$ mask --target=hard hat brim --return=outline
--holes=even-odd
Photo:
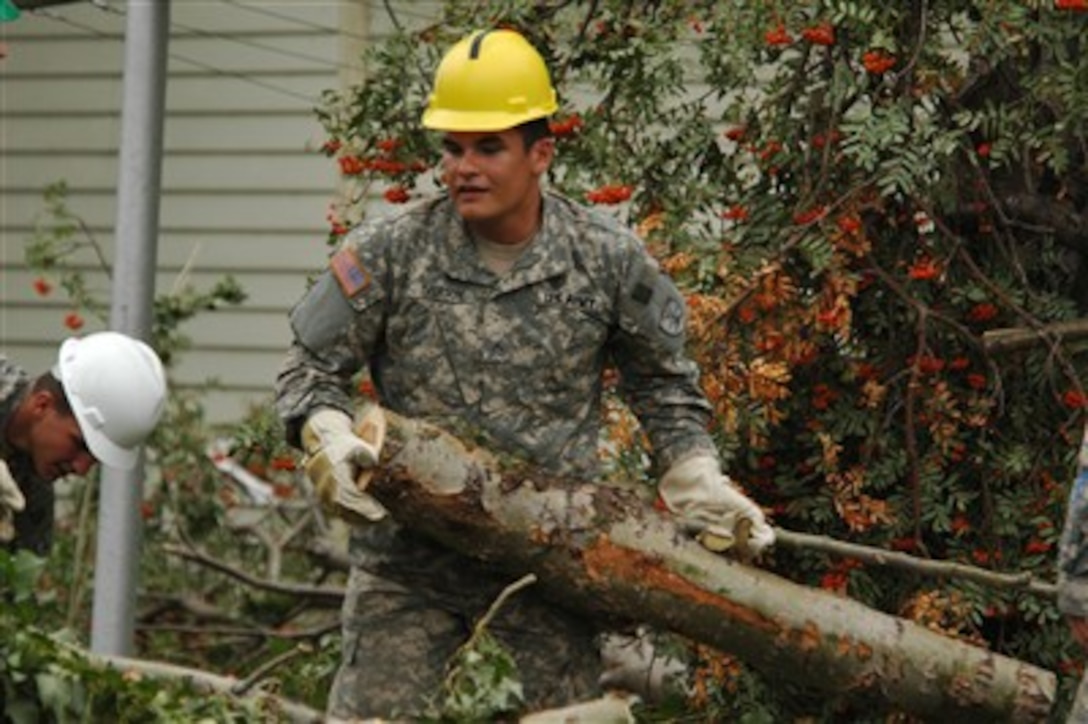
[[[427,109],[422,116],[421,123],[426,128],[441,131],[464,132],[495,132],[509,130],[530,121],[548,117],[556,110],[552,109],[541,109],[537,112],[529,112],[508,113],[493,111],[461,111],[446,109]]]
[[[113,468],[128,471],[136,467],[139,457],[139,447],[132,449],[123,448],[110,441],[106,436],[94,429],[81,424],[81,429],[88,448],[93,456],[101,463]],[[77,423],[80,417],[77,415]]]

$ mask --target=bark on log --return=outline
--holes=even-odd
[[[543,592],[568,607],[594,617],[642,622],[734,654],[770,677],[826,693],[846,694],[870,705],[907,712],[934,721],[1025,722],[1044,721],[1055,700],[1056,676],[1051,672],[939,634],[907,620],[879,612],[850,599],[800,585],[769,572],[712,554],[690,538],[672,519],[647,506],[633,491],[581,481],[547,478],[526,467],[509,463],[424,423],[388,413],[389,429],[381,465],[367,488],[401,522],[465,554],[494,563],[513,575],[536,574]]]

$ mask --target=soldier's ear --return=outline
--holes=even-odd
[[[555,154],[555,138],[550,136],[536,140],[530,149],[530,161],[533,171],[537,175],[542,175],[547,171],[551,164]]]
[[[36,417],[43,417],[55,409],[57,401],[54,394],[47,390],[36,390],[31,392],[27,399],[27,409]]]

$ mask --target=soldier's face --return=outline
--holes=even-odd
[[[48,481],[74,473],[84,475],[93,467],[96,461],[87,448],[82,433],[74,416],[70,413],[62,412],[51,403],[39,409],[30,431],[28,452],[32,460],[37,475]]]
[[[539,211],[540,177],[547,169],[554,152],[554,140],[542,138],[526,150],[520,130],[510,129],[499,132],[449,132],[444,135],[442,162],[443,180],[459,213],[470,225],[474,224],[493,232],[508,228],[512,230],[527,225],[535,227]],[[489,240],[500,243],[517,243],[524,238],[495,238],[489,233]]]

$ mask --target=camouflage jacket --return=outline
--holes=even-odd
[[[1058,557],[1058,607],[1064,613],[1077,616],[1088,616],[1088,428],[1086,426],[1078,457],[1077,474],[1070,494],[1063,531],[1060,541]]]
[[[482,262],[450,200],[444,194],[353,230],[341,243],[328,267],[290,313],[295,339],[277,379],[277,407],[293,444],[298,445],[300,427],[312,410],[326,405],[352,413],[351,381],[357,370],[368,369],[383,406],[404,415],[428,420],[450,430],[477,433],[499,450],[518,454],[551,471],[591,477],[597,473],[604,369],[613,364],[620,373],[620,390],[650,439],[660,470],[697,451],[716,453],[706,430],[710,408],[698,385],[698,369],[685,352],[685,303],[637,237],[611,217],[548,192],[544,199],[542,227],[531,245],[507,274],[497,277]]]
[[[54,518],[54,490],[52,484],[39,478],[34,472],[32,462],[27,455],[13,449],[3,435],[17,406],[28,390],[30,381],[26,373],[0,353],[0,459],[4,460],[26,499],[26,508],[15,516],[15,539],[8,544],[9,549],[27,549],[40,556],[48,555],[52,542]]]

